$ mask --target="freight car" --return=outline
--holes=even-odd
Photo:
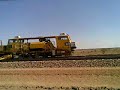
[[[39,37],[23,38],[19,37],[21,36],[16,36],[15,38],[11,39],[8,40],[8,44],[6,45],[2,45],[2,41],[0,41],[1,43],[0,49],[0,53],[1,59],[5,59],[10,57],[11,56],[13,58],[32,58],[47,57],[51,57],[66,56],[70,56],[72,52],[76,47],[75,42],[72,42],[69,35],[64,33],[59,34],[61,35],[55,36],[51,36]]]

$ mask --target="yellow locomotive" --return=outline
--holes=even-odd
[[[72,42],[69,35],[64,33],[59,34],[61,35],[56,36],[52,36],[38,37],[26,38],[22,38],[18,36],[14,37],[16,38],[10,39],[8,40],[8,44],[6,45],[2,45],[2,41],[1,40],[0,53],[1,56],[6,55],[12,55],[12,57],[16,56],[21,57],[19,56],[24,57],[35,57],[35,58],[43,56],[41,57],[48,57],[63,56],[67,56],[71,55],[72,51],[76,48],[75,43],[76,42]]]

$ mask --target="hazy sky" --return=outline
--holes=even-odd
[[[120,0],[12,0],[8,1],[0,1],[0,39],[5,43],[6,43],[8,38],[12,38],[15,36],[19,35],[22,37],[47,36],[54,35],[59,35],[59,33],[64,32],[65,32],[70,35],[72,40],[75,41],[78,48],[91,48],[112,47],[120,47]]]

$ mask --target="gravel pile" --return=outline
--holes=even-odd
[[[109,59],[96,60],[98,59],[94,60],[66,60],[52,61],[23,61],[19,62],[21,61],[9,62],[0,62],[0,68],[46,68],[44,67],[53,68],[57,68],[66,67],[64,68],[71,67],[120,67],[120,59],[113,59],[115,60]]]

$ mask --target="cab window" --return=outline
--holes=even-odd
[[[12,39],[8,41],[8,44],[14,43],[19,41],[15,39],[16,40],[12,40]]]
[[[59,37],[59,40],[68,40],[68,38],[66,37]]]
[[[8,43],[9,44],[13,43],[13,40],[9,40]]]

